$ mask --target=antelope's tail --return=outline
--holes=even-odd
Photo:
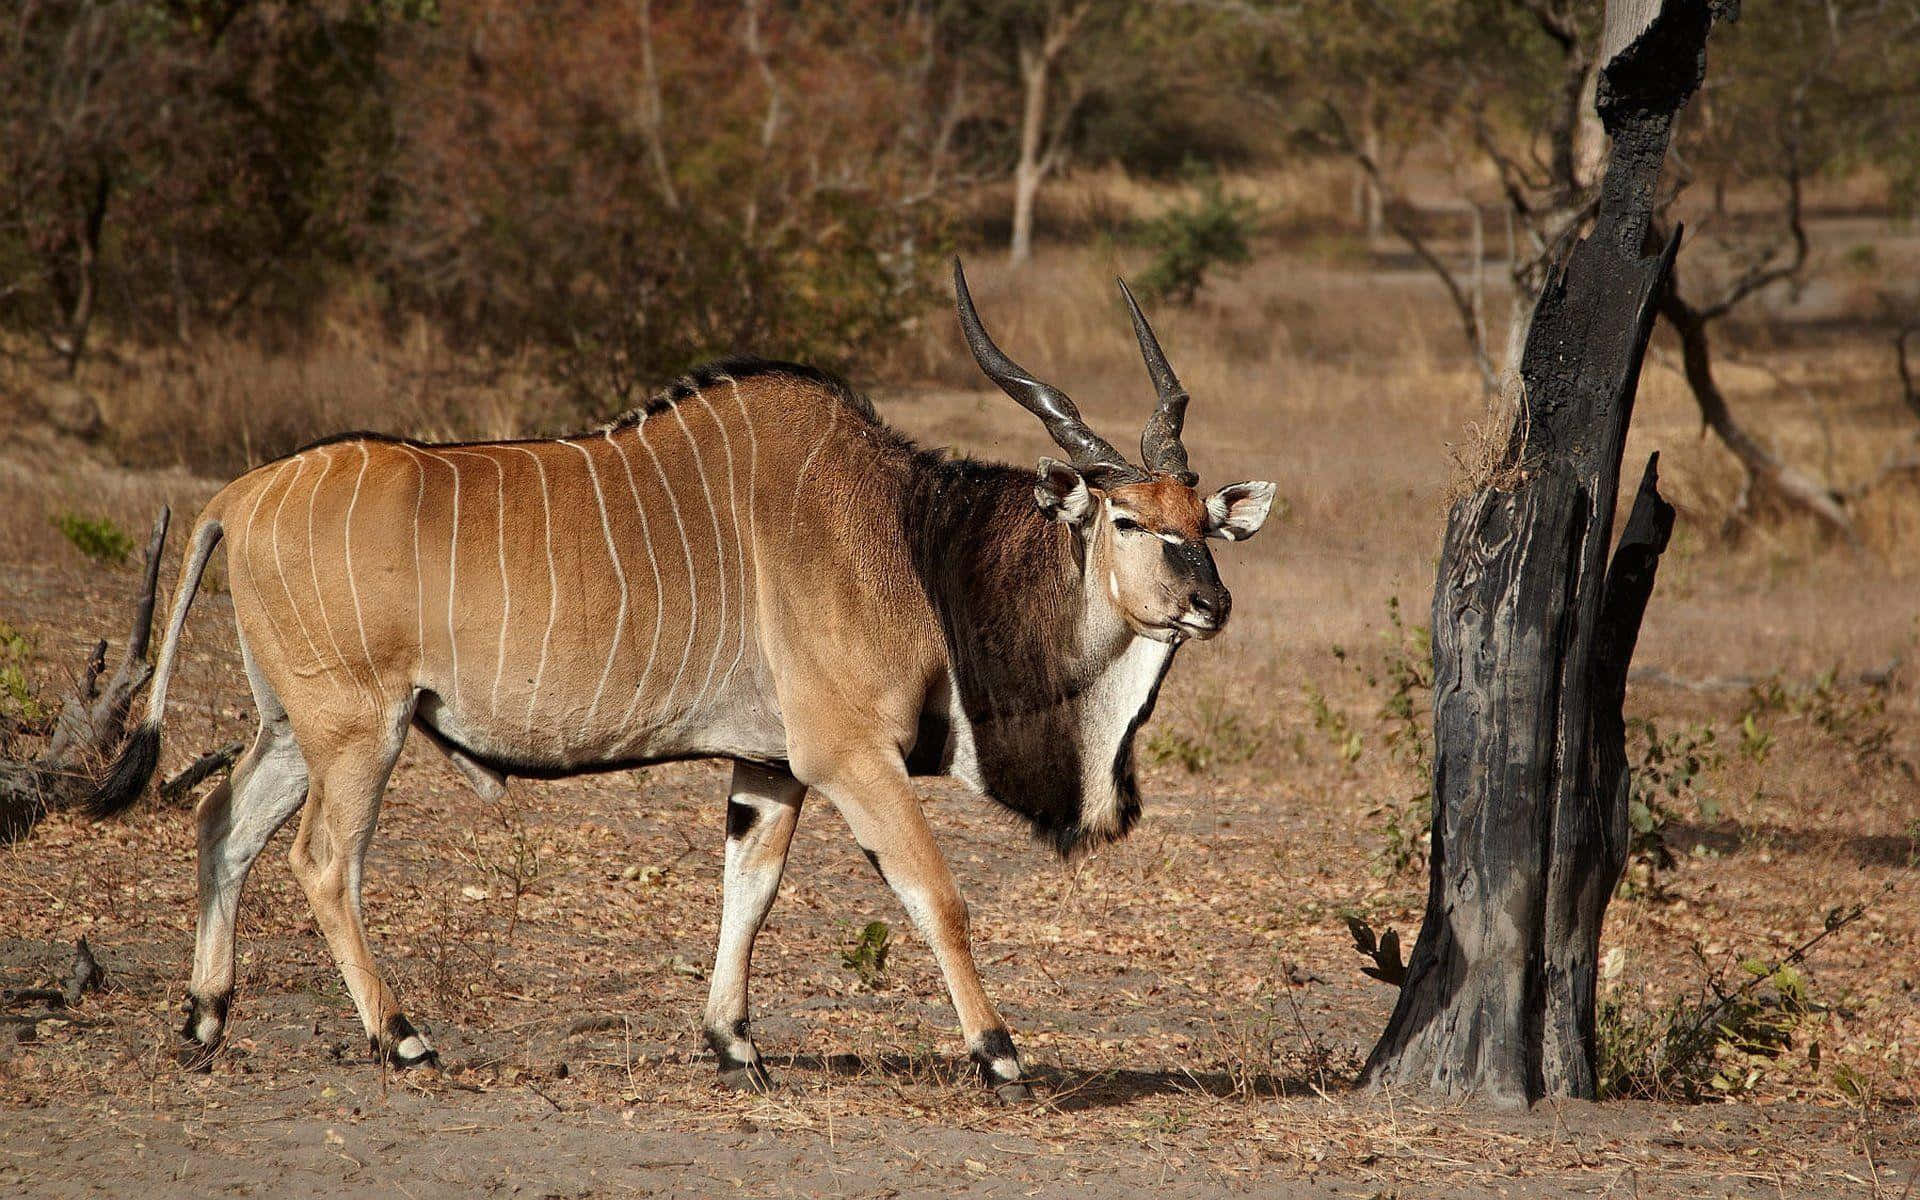
[[[96,821],[117,815],[133,805],[145,791],[157,767],[165,699],[185,621],[211,554],[224,534],[218,517],[204,512],[187,547],[141,723],[133,730],[109,771],[85,802],[85,810]]]

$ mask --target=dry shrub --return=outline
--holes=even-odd
[[[331,323],[324,334],[294,349],[276,353],[246,341],[211,341],[189,355],[124,361],[117,369],[93,368],[87,376],[100,395],[113,449],[122,462],[172,464],[209,475],[232,475],[323,436],[357,428],[440,439],[519,436],[560,430],[588,419],[554,384],[541,382],[523,362],[488,368],[456,355],[420,324],[409,338],[386,340]]]

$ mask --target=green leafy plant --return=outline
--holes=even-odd
[[[1718,800],[1699,786],[1703,777],[1722,763],[1713,728],[1703,725],[1662,735],[1653,721],[1642,718],[1628,718],[1629,749],[1638,744],[1639,755],[1632,769],[1628,807],[1629,839],[1629,865],[1619,887],[1622,897],[1662,895],[1661,872],[1672,870],[1678,864],[1668,843],[1668,828],[1682,806],[1691,808],[1701,821],[1718,821],[1722,811]]]
[[[862,928],[850,947],[841,950],[842,965],[855,973],[861,985],[870,990],[877,990],[884,982],[886,966],[890,951],[890,928],[887,922],[877,920],[868,923]]]
[[[1740,738],[1739,748],[1742,755],[1756,763],[1764,763],[1776,741],[1773,734],[1761,728],[1754,712],[1749,711],[1743,714],[1739,730]]]
[[[1750,723],[1764,743],[1760,757],[1772,747],[1773,737],[1760,731],[1759,717],[1781,715],[1806,722],[1844,747],[1862,767],[1879,770],[1896,770],[1913,779],[1917,774],[1915,764],[1895,752],[1895,725],[1887,717],[1887,703],[1891,680],[1884,677],[1860,687],[1849,688],[1839,681],[1837,671],[1830,669],[1804,684],[1787,684],[1776,675],[1751,686],[1741,720],[1745,750],[1745,731]]]
[[[1217,767],[1239,765],[1251,761],[1267,743],[1271,726],[1255,722],[1221,693],[1204,696],[1195,704],[1192,719],[1181,724],[1158,729],[1149,737],[1145,749],[1150,759],[1157,763],[1175,762],[1193,775],[1205,773]]]
[[[68,541],[83,554],[96,560],[116,565],[123,563],[133,549],[133,539],[108,517],[88,517],[70,512],[62,512],[55,520],[55,524]]]
[[[1363,751],[1362,735],[1352,728],[1347,718],[1331,706],[1324,694],[1317,686],[1310,683],[1306,686],[1305,697],[1316,728],[1326,737],[1343,763],[1352,764],[1359,759]],[[1335,646],[1336,657],[1342,656],[1343,652]]]
[[[1142,239],[1157,252],[1153,261],[1138,277],[1138,287],[1145,296],[1182,305],[1192,304],[1208,273],[1223,266],[1240,266],[1252,260],[1251,237],[1257,208],[1251,201],[1227,196],[1218,175],[1207,173],[1198,177],[1198,195],[1194,202],[1177,206],[1143,225]]]
[[[1406,792],[1386,799],[1368,814],[1380,819],[1383,845],[1375,857],[1374,870],[1383,875],[1397,875],[1424,865],[1430,844],[1432,815],[1431,698],[1433,684],[1430,628],[1406,621],[1397,596],[1388,598],[1388,627],[1382,631],[1383,648],[1380,656],[1371,666],[1354,659],[1343,647],[1335,646],[1332,653],[1354,670],[1369,689],[1382,697],[1375,718],[1386,727],[1382,739],[1388,759],[1405,770],[1411,781]],[[1322,697],[1315,714],[1317,724],[1325,705]],[[1359,740],[1354,734],[1353,757],[1358,758]]]
[[[1779,958],[1767,961],[1749,957],[1711,969],[1697,946],[1693,953],[1706,974],[1698,988],[1649,1012],[1636,1006],[1635,998],[1616,987],[1605,991],[1598,1004],[1598,1092],[1602,1099],[1637,1098],[1666,1101],[1736,1098],[1750,1092],[1774,1062],[1802,1042],[1809,1060],[1817,1066],[1820,1052],[1815,1030],[1833,1006],[1816,998],[1802,966],[1813,947],[1865,915],[1865,903],[1830,909],[1819,932]],[[1618,976],[1622,952],[1616,949],[1603,960],[1603,976]]]
[[[37,691],[26,672],[32,657],[32,641],[4,621],[0,621],[0,716],[8,719],[0,723],[0,739],[13,730],[39,734],[47,723],[49,712],[39,699]]]

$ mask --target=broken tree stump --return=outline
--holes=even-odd
[[[1595,998],[1601,921],[1626,860],[1628,780],[1621,709],[1627,670],[1674,513],[1657,493],[1656,461],[1649,461],[1621,542],[1608,559],[1624,443],[1651,324],[1678,247],[1679,231],[1662,247],[1648,248],[1655,193],[1675,115],[1703,78],[1707,31],[1728,7],[1703,0],[1614,0],[1607,8],[1597,106],[1613,142],[1594,226],[1550,280],[1537,305],[1521,364],[1524,393],[1499,470],[1450,511],[1433,607],[1434,699],[1433,818],[1429,900],[1395,1009],[1362,1074],[1368,1085],[1413,1087],[1517,1107],[1546,1096],[1595,1097]]]
[[[163,506],[151,531],[125,650],[113,675],[102,685],[108,643],[98,642],[88,658],[79,688],[63,702],[44,750],[28,762],[0,761],[0,845],[16,842],[30,833],[47,811],[80,801],[92,790],[99,765],[109,760],[123,739],[130,708],[153,674],[147,659],[161,558],[170,520],[170,509]]]

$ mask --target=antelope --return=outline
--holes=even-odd
[[[191,533],[143,718],[89,804],[102,819],[133,804],[152,777],[179,640],[202,573],[223,538],[242,663],[258,710],[258,731],[229,778],[197,805],[199,913],[181,1052],[203,1063],[226,1033],[235,981],[235,916],[246,875],[272,835],[298,811],[291,862],[377,1056],[401,1067],[439,1061],[375,966],[362,921],[361,875],[384,789],[410,728],[439,748],[483,796],[500,797],[507,777],[554,778],[692,758],[731,759],[718,945],[703,1026],[725,1083],[759,1089],[772,1082],[748,1029],[748,980],[753,943],[775,897],[805,794],[824,794],[934,951],[973,1061],[1004,1100],[1027,1095],[1020,1058],[975,969],[965,904],[932,836],[910,778],[949,773],[1016,814],[1064,858],[1127,835],[1141,813],[1132,746],[1179,646],[1221,631],[1231,606],[1204,538],[1246,539],[1265,522],[1275,487],[1251,480],[1200,495],[1180,437],[1188,399],[1132,294],[1120,283],[1157,397],[1135,466],[1085,424],[1071,398],[1013,363],[986,334],[956,260],[956,311],[971,353],[986,375],[1039,419],[1070,461],[1042,458],[1037,473],[916,448],[844,382],[816,369],[749,358],[696,369],[639,409],[583,436],[441,445],[359,432],[325,440],[242,475],[206,504]]]

